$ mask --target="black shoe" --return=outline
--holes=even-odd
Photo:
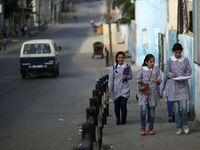
[[[120,120],[117,120],[117,123],[115,124],[120,125],[121,124]]]
[[[122,125],[125,125],[126,123],[126,121],[122,121]]]

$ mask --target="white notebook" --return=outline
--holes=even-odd
[[[172,80],[176,80],[180,81],[184,80],[191,79],[191,76],[178,76],[180,77],[172,78]]]

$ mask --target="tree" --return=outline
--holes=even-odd
[[[18,4],[17,6],[18,0],[4,0],[4,17],[6,18],[10,18],[8,17],[12,16],[13,11],[14,12],[17,12],[18,10],[18,6],[17,8]]]
[[[130,0],[114,0],[114,4],[119,8],[122,8],[122,16],[119,20],[119,23],[122,24],[129,24],[132,19],[135,19],[135,1],[137,0],[134,0],[134,1],[132,4]]]
[[[33,6],[33,0],[27,0],[27,8],[31,8],[32,10]]]
[[[33,5],[33,0],[26,0],[26,4],[27,4],[25,9],[27,9],[25,10],[30,12],[31,11],[32,13]],[[29,18],[31,16],[28,14],[24,16],[26,17],[24,18]]]

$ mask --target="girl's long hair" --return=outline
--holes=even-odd
[[[146,66],[148,65],[144,62],[148,62],[151,58],[156,58],[151,54],[147,54],[145,58],[142,66]]]
[[[122,54],[125,58],[125,53],[121,51],[119,51],[118,53],[117,51],[115,62],[116,60],[116,64],[115,68],[117,69],[118,64],[118,60],[117,59],[120,54]]]

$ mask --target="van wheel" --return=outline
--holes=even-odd
[[[57,71],[56,69],[53,73],[53,77],[56,78],[57,76]]]
[[[25,79],[26,77],[26,73],[22,73],[22,79]]]

